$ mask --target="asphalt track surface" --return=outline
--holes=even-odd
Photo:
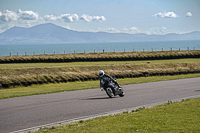
[[[68,120],[85,116],[100,114],[107,112],[129,108],[136,107],[143,105],[165,102],[169,100],[178,99],[194,96],[200,96],[200,78],[189,78],[191,79],[186,79],[166,81],[147,83],[140,84],[126,85],[122,86],[126,94],[125,97],[108,98],[105,91],[100,91],[100,88],[84,90],[67,92],[56,93],[50,94],[29,96],[6,99],[0,99],[0,132],[5,133],[38,126],[61,121]]]

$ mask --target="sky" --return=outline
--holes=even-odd
[[[157,35],[162,35],[172,33],[182,34],[191,32],[196,31],[200,31],[200,0],[0,0],[0,33],[1,33],[15,26],[28,28],[39,24],[50,23],[58,25],[71,30],[89,32],[98,32],[121,33],[126,33],[133,34],[144,33],[150,35],[156,34]]]

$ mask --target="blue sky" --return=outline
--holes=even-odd
[[[200,0],[0,0],[0,33],[14,26],[31,27],[39,24],[48,23],[52,23],[72,30],[79,31],[100,32],[123,33],[138,34],[136,33],[155,34],[161,34],[176,33],[180,34],[187,33],[195,31],[200,31]]]

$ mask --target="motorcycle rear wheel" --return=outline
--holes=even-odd
[[[110,98],[113,98],[115,96],[113,91],[111,87],[108,87],[105,89],[107,94]]]

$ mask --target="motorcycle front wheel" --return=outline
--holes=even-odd
[[[105,89],[107,94],[110,98],[113,98],[115,96],[113,91],[111,87],[108,87]]]
[[[120,97],[124,97],[125,93],[121,87],[121,93],[119,95]]]

